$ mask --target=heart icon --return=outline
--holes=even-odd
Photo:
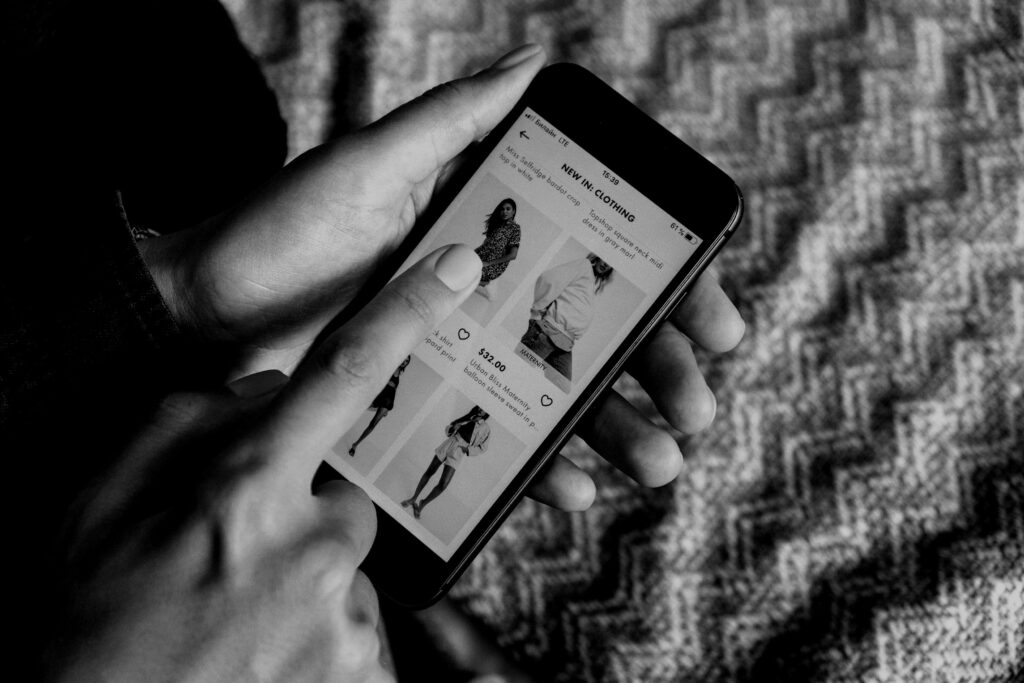
[[[460,328],[457,333],[460,340],[467,340],[470,336],[470,332],[464,328]]]
[[[542,406],[547,407],[551,406],[553,402],[552,398],[549,395],[545,394],[540,397],[540,402]]]

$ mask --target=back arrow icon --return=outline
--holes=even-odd
[[[524,130],[521,130],[519,134],[521,138],[523,138],[530,139],[528,135],[526,134]]]

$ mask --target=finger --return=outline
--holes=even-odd
[[[472,76],[443,84],[393,111],[364,130],[366,146],[385,167],[400,169],[402,180],[409,184],[418,183],[439,169],[472,142],[482,137],[501,121],[523,94],[546,58],[539,45],[525,45],[500,59],[491,67]]]
[[[561,455],[555,455],[548,464],[546,470],[530,484],[527,495],[541,503],[566,511],[580,511],[588,509],[592,504],[596,494],[596,487],[590,476],[567,458]]]
[[[745,324],[739,312],[728,296],[720,286],[717,275],[709,269],[697,281],[677,309],[671,314],[670,319],[674,325],[701,347],[714,352],[724,352],[736,347],[742,338],[745,330]]]
[[[354,568],[362,563],[371,548],[375,536],[377,525],[376,511],[370,499],[362,489],[346,480],[336,479],[324,483],[316,489],[315,499],[320,507],[323,525],[332,533],[337,535],[344,544],[351,548]]]
[[[210,458],[202,449],[181,449],[182,443],[199,444],[217,434],[233,429],[242,416],[235,400],[226,393],[177,393],[163,397],[152,415],[143,422],[140,430],[124,447],[123,454],[73,502],[74,511],[66,516],[69,530],[74,529],[73,538],[87,539],[98,533],[105,534],[127,520],[151,517],[154,513],[181,504],[182,487],[193,485],[199,476],[208,472]]]
[[[677,443],[668,433],[651,423],[646,417],[615,391],[609,391],[582,420],[578,433],[592,448],[625,474],[644,486],[655,487],[666,484],[677,477],[682,467],[682,456]]]
[[[305,490],[323,454],[351,427],[404,358],[471,293],[480,278],[481,262],[473,250],[462,244],[436,250],[391,282],[349,322],[329,336],[300,365],[290,383],[278,394],[259,437],[270,440],[280,477]]]
[[[640,383],[654,402],[658,410],[673,427],[685,433],[695,433],[709,426],[713,419],[716,408],[715,398],[698,366],[689,342],[678,329],[671,325],[661,325],[629,363],[629,371]]]

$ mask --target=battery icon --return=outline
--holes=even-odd
[[[695,236],[689,232],[684,232],[683,235],[685,239],[689,242],[694,243],[696,240]]]

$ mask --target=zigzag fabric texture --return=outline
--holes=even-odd
[[[489,545],[453,593],[461,604],[500,633],[501,644],[530,666],[560,681],[998,681],[1024,679],[1024,11],[1018,0],[690,0],[635,2],[604,0],[318,2],[294,0],[229,0],[241,30],[274,84],[291,127],[293,153],[367,121],[438,83],[482,67],[503,51],[528,39],[544,44],[551,58],[585,64],[736,178],[748,201],[745,222],[718,262],[722,280],[749,322],[746,337],[735,353],[699,358],[719,399],[718,418],[707,433],[680,441],[689,460],[679,481],[660,490],[641,490],[576,442],[569,452],[599,482],[600,496],[587,514],[567,515],[526,501]],[[628,379],[619,388],[652,415],[651,404]]]

